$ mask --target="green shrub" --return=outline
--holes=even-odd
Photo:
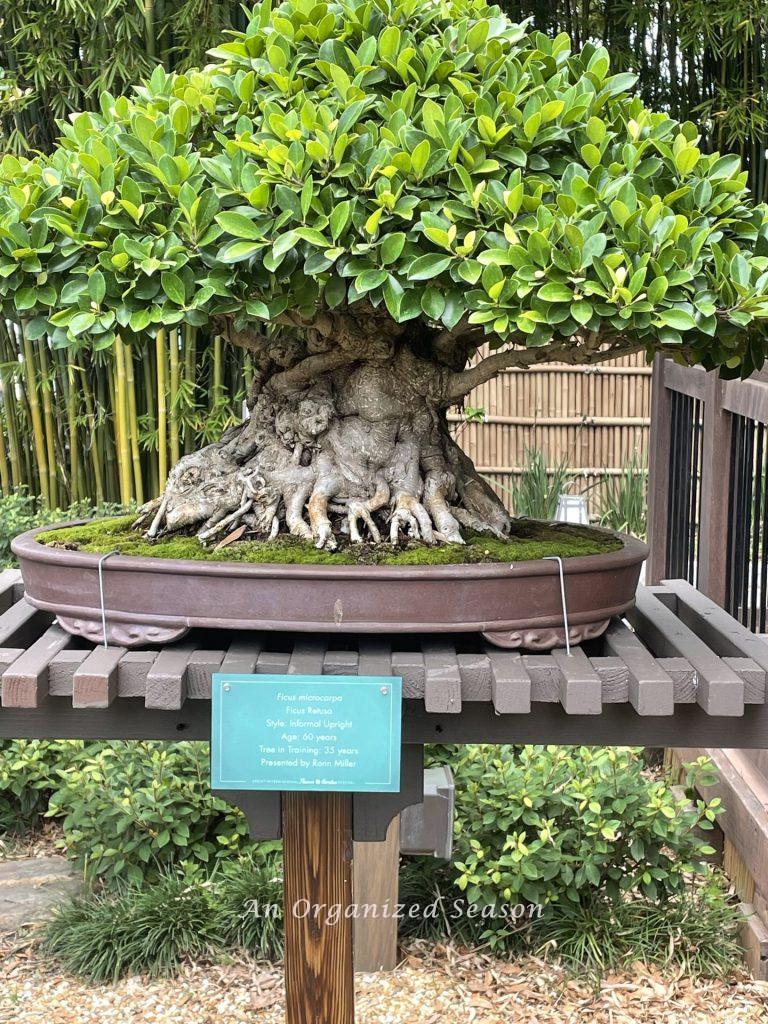
[[[490,946],[496,953],[513,955],[527,952],[553,959],[574,970],[601,973],[640,962],[676,969],[690,976],[725,977],[738,968],[742,958],[738,935],[741,919],[739,909],[729,898],[720,878],[714,873],[665,901],[628,896],[613,900],[601,894],[580,904],[565,902],[546,906],[540,915],[531,908],[505,923],[457,913],[456,891],[450,868],[439,862],[422,860],[407,862],[401,873],[400,898],[405,906],[399,934],[404,938],[420,938],[434,943],[452,941],[471,946]],[[408,914],[411,907],[435,907],[437,912]]]
[[[628,893],[641,894],[653,901],[666,898],[685,889],[686,874],[698,867],[705,852],[712,852],[694,832],[695,826],[710,827],[715,817],[717,801],[689,806],[675,797],[668,782],[643,774],[638,751],[630,748],[546,747],[505,747],[475,746],[463,748],[455,761],[457,814],[456,825],[456,883],[472,903],[487,905],[520,900],[545,905],[555,903],[583,906],[602,893],[613,899]],[[699,763],[692,769],[692,777],[706,773],[706,763]]]
[[[121,505],[106,503],[94,508],[89,502],[79,502],[66,509],[55,508],[51,509],[45,508],[40,499],[22,491],[16,491],[0,498],[0,567],[7,567],[15,564],[15,560],[10,548],[11,542],[17,535],[38,526],[79,519],[118,515],[125,510]]]
[[[248,840],[247,824],[242,813],[210,792],[207,744],[190,742],[164,743],[135,741],[100,745],[87,761],[62,768],[58,788],[52,793],[47,814],[60,818],[63,831],[62,846],[84,867],[86,874],[112,884],[124,877],[136,883],[157,878],[165,868],[183,862],[213,864],[218,858],[235,854]]]
[[[0,742],[0,833],[7,831],[23,831],[36,825],[47,809],[51,795],[58,785],[58,768],[81,763],[85,760],[91,747],[79,741],[9,740]]]

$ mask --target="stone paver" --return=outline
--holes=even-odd
[[[80,873],[62,856],[47,856],[34,858],[14,859],[0,861],[0,932],[16,932],[23,926],[46,918],[57,903],[67,896],[75,894],[81,887]]]

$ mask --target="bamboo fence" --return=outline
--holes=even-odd
[[[474,391],[464,407],[484,409],[484,422],[470,422],[463,415],[451,414],[454,436],[511,509],[509,486],[525,469],[528,451],[537,448],[544,453],[550,470],[564,461],[574,473],[572,493],[589,492],[590,510],[598,509],[605,479],[619,474],[634,457],[646,464],[650,420],[651,370],[641,353],[598,366],[576,367],[563,364],[544,364],[535,370],[509,369]]]

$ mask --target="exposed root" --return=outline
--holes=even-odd
[[[282,529],[323,549],[334,551],[343,535],[352,543],[380,543],[385,535],[395,546],[409,540],[432,544],[462,544],[461,527],[504,537],[511,520],[501,503],[448,434],[442,397],[447,373],[441,365],[417,358],[407,347],[393,356],[390,342],[370,343],[379,356],[350,363],[336,352],[309,354],[294,342],[285,341],[260,360],[264,375],[252,396],[250,419],[226,432],[222,440],[184,458],[171,471],[163,497],[145,505],[135,522],[151,539],[175,530],[194,530],[204,545],[244,523],[247,535],[274,539]]]

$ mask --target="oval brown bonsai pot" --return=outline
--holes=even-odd
[[[20,535],[11,543],[23,575],[27,600],[38,608],[54,613],[65,630],[97,642],[104,642],[98,569],[101,559],[108,642],[129,647],[176,640],[193,627],[344,633],[410,633],[479,632],[498,646],[544,650],[565,643],[558,562],[542,559],[522,562],[418,566],[284,565],[182,560],[113,554],[108,557],[41,544],[35,537],[57,527],[44,526]],[[621,535],[621,550],[563,559],[570,639],[573,643],[600,635],[612,617],[631,607],[648,546],[637,539]]]

